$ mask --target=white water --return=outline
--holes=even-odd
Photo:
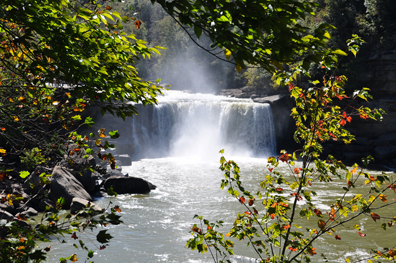
[[[126,123],[122,133],[122,146],[132,145],[135,160],[132,166],[122,166],[123,172],[145,179],[156,185],[157,189],[146,195],[121,195],[117,197],[103,198],[95,202],[105,208],[110,200],[122,209],[121,215],[124,224],[116,226],[108,226],[109,232],[114,238],[105,250],[96,249],[89,239],[95,240],[95,236],[90,233],[78,234],[95,253],[94,262],[135,262],[139,263],[154,262],[194,263],[213,262],[208,254],[200,254],[185,247],[191,225],[198,222],[192,219],[196,213],[210,220],[220,219],[225,221],[225,234],[230,227],[237,214],[245,210],[240,204],[219,188],[220,182],[223,177],[222,172],[218,169],[220,156],[217,151],[225,149],[225,158],[234,160],[241,166],[241,174],[246,187],[250,189],[256,189],[264,175],[268,174],[265,158],[254,158],[275,153],[274,130],[269,106],[264,104],[255,104],[248,100],[238,100],[210,95],[186,94],[179,92],[171,92],[169,96],[161,97],[157,107],[139,107],[140,116],[130,123]],[[366,224],[364,229],[365,233],[378,233],[379,237],[360,238],[349,224],[337,233],[343,237],[343,241],[335,241],[334,236],[323,236],[317,243],[317,255],[312,258],[312,262],[324,262],[319,253],[324,253],[330,262],[343,262],[347,255],[356,259],[364,257],[370,249],[382,246],[395,235],[392,229],[386,232],[380,229],[380,223],[373,223],[369,216],[359,221]],[[333,182],[331,186],[324,182],[317,186],[318,198],[314,201],[319,208],[328,209],[332,199],[340,194],[340,183]],[[59,244],[53,243],[48,262],[56,262],[60,256],[66,257],[76,252],[80,258],[79,262],[84,260],[85,252],[72,247],[74,240],[66,235],[67,244]],[[255,257],[250,247],[242,246],[235,249],[237,255]],[[306,224],[316,227],[317,219],[313,218]],[[287,167],[278,167],[284,173],[288,173]],[[251,262],[241,260],[237,262]]]
[[[165,96],[160,97],[158,105],[153,108],[138,107],[139,116],[132,119],[132,143],[134,151],[134,157],[183,157],[188,156],[212,160],[216,158],[220,149],[225,149],[229,154],[252,157],[267,156],[274,153],[276,149],[275,133],[270,106],[266,104],[258,104],[249,99],[235,99],[207,94],[189,94],[178,91],[168,91]]]

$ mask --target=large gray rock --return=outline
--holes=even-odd
[[[95,212],[99,213],[103,212],[104,209],[101,208],[97,205],[86,200],[79,198],[73,198],[70,208],[70,212],[73,214],[74,214],[78,211],[84,209],[90,202],[90,205]]]
[[[143,179],[134,177],[109,177],[104,183],[104,187],[107,191],[112,185],[114,191],[119,194],[146,194],[150,192],[151,190],[156,188],[156,187],[147,181]]]
[[[55,203],[60,197],[64,197],[65,201],[63,208],[67,209],[69,208],[73,198],[78,197],[86,200],[91,201],[92,199],[88,192],[84,188],[82,184],[64,167],[60,166],[56,166],[53,171],[53,178],[51,184],[51,198]]]

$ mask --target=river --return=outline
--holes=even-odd
[[[123,141],[134,146],[132,166],[122,166],[122,172],[145,179],[156,185],[157,189],[146,195],[121,195],[97,199],[95,203],[102,207],[106,207],[110,201],[121,208],[121,215],[124,223],[116,226],[108,226],[108,231],[114,238],[106,249],[99,250],[88,240],[96,238],[91,232],[78,235],[95,251],[94,262],[192,262],[212,262],[209,254],[202,254],[186,249],[186,242],[191,236],[189,232],[192,225],[198,221],[192,219],[196,213],[210,220],[219,219],[224,221],[225,234],[238,213],[244,212],[243,207],[219,187],[223,176],[219,168],[219,150],[225,148],[225,158],[235,160],[240,166],[244,183],[247,187],[255,190],[268,172],[266,165],[266,156],[275,154],[274,132],[272,127],[269,105],[257,105],[248,100],[238,100],[216,97],[212,95],[196,95],[176,93],[163,98],[157,107],[147,112],[142,112],[143,120],[136,119],[126,129],[134,132]],[[344,262],[346,257],[361,259],[367,256],[370,248],[377,249],[382,246],[387,246],[394,237],[396,227],[383,231],[379,225],[390,220],[382,218],[375,223],[369,215],[338,229],[337,233],[343,240],[335,240],[333,235],[327,235],[320,238],[315,245],[318,254],[312,258],[313,262]],[[342,181],[334,181],[330,183],[316,183],[315,188],[318,195],[314,201],[317,206],[328,211],[330,202],[342,194],[341,187]],[[67,244],[53,242],[48,262],[55,262],[60,257],[76,253],[83,262],[85,253],[72,247],[73,240],[69,238]],[[235,248],[236,255],[247,257],[255,257],[251,248],[244,245]],[[363,225],[361,232],[368,235],[362,239],[351,226],[358,223]],[[317,228],[317,218],[312,217],[303,227]],[[246,258],[230,258],[235,262],[253,262]],[[256,117],[261,120],[265,117],[267,121],[258,128]],[[288,168],[281,165],[278,169],[287,174]],[[395,195],[389,193],[388,199],[393,200]],[[386,212],[391,214],[394,206]],[[327,261],[320,254],[326,255]],[[237,151],[240,144],[241,150]]]

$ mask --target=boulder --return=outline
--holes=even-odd
[[[31,194],[36,193],[41,187],[43,183],[42,182],[42,178],[41,180],[40,176],[42,173],[51,174],[52,172],[52,170],[41,166],[37,166],[36,168],[29,176],[25,181],[23,185],[25,191]],[[47,177],[48,180],[51,180],[51,177]]]
[[[82,185],[83,185],[87,192],[93,193],[95,189],[95,184],[96,178],[92,174],[90,169],[94,169],[96,165],[95,159],[92,155],[88,155],[88,159],[84,157],[87,156],[85,149],[81,148],[78,152],[73,152],[73,149],[79,147],[75,144],[71,144],[73,145],[69,145],[69,153],[72,152],[74,153],[71,155],[65,155],[65,161],[62,162],[61,165],[70,168],[70,171]]]
[[[10,213],[4,210],[0,210],[0,220],[3,219],[10,221],[11,220],[15,217]]]
[[[74,214],[78,211],[83,209],[86,208],[89,203],[93,210],[98,213],[102,213],[104,210],[97,205],[86,200],[79,198],[73,198],[70,208],[70,212],[73,214]]]
[[[156,188],[157,187],[153,185],[147,181],[143,179],[134,177],[116,177],[112,176],[107,179],[104,183],[104,187],[106,191],[112,186],[114,191],[119,194],[146,194],[150,192],[151,190]]]
[[[60,197],[64,197],[65,201],[63,206],[64,210],[69,208],[73,198],[78,197],[86,200],[91,201],[92,199],[90,195],[84,188],[82,184],[64,167],[58,165],[54,168],[53,173],[53,178],[51,182],[51,196],[52,200],[56,203],[56,202]]]
[[[25,211],[19,213],[19,215],[23,217],[27,217],[36,216],[38,213],[34,208],[30,207]]]

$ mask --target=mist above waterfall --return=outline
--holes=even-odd
[[[177,91],[168,91],[165,96],[160,97],[158,105],[150,108],[138,106],[139,116],[133,118],[131,122],[131,134],[127,135],[133,150],[133,156],[140,158],[166,157],[170,156],[177,157],[218,158],[219,149],[225,149],[226,153],[235,156],[258,157],[267,156],[274,153],[276,148],[275,135],[270,105],[253,103],[250,99],[234,99],[206,94],[190,94]]]

